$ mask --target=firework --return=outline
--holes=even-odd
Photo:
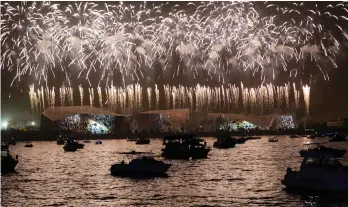
[[[1,25],[1,40],[2,50],[1,67],[10,70],[17,70],[13,81],[20,81],[23,75],[30,74],[36,78],[38,84],[47,83],[49,74],[53,76],[63,71],[69,84],[77,79],[89,80],[93,71],[93,78],[109,84],[115,74],[121,74],[123,88],[127,85],[126,78],[130,77],[134,83],[145,77],[146,71],[154,69],[155,62],[159,63],[163,70],[172,72],[171,78],[190,74],[198,83],[202,78],[207,79],[201,74],[207,74],[208,78],[214,79],[223,84],[234,70],[253,71],[254,75],[260,73],[262,82],[269,78],[275,79],[278,70],[287,71],[289,76],[297,76],[299,68],[306,69],[306,61],[310,60],[327,81],[328,73],[322,68],[338,67],[335,61],[343,46],[341,42],[348,39],[347,30],[347,3],[337,3],[332,5],[314,4],[310,2],[282,4],[282,6],[268,3],[234,2],[203,2],[198,6],[190,4],[194,12],[188,12],[174,8],[172,12],[165,14],[166,4],[152,6],[128,6],[121,3],[100,5],[88,2],[72,3],[65,7],[48,2],[23,2],[17,6],[7,3],[2,4]],[[221,95],[214,94],[220,103]]]
[[[309,113],[310,99],[310,87],[307,85],[306,85],[302,87],[303,91],[304,98],[306,111],[308,117]]]

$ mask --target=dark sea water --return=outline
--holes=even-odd
[[[169,160],[173,165],[168,172],[169,177],[143,180],[115,177],[111,176],[109,170],[111,165],[124,159],[129,160],[133,156],[117,154],[119,152],[132,150],[152,152],[159,155],[162,147],[162,139],[152,139],[150,145],[135,145],[135,143],[124,140],[104,140],[102,145],[96,145],[92,142],[86,144],[84,149],[74,152],[64,152],[61,145],[57,145],[53,142],[33,142],[34,148],[24,148],[24,142],[18,142],[16,146],[11,146],[11,154],[19,154],[19,163],[14,174],[1,177],[1,206],[143,206],[297,206],[348,206],[346,201],[335,198],[331,195],[323,195],[296,193],[287,193],[281,183],[283,177],[288,166],[298,169],[302,160],[298,152],[301,148],[305,147],[304,143],[309,141],[316,142],[326,142],[326,138],[311,140],[304,138],[292,139],[285,137],[280,137],[279,143],[269,143],[267,137],[257,140],[251,140],[234,148],[225,150],[213,149],[209,154],[209,159],[187,161]],[[343,143],[330,143],[326,145],[348,149],[348,142]],[[212,146],[215,138],[206,138],[208,146]],[[342,160],[347,164],[348,152]]]

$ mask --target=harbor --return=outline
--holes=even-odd
[[[329,138],[310,139],[305,137],[297,138],[289,138],[289,136],[278,136],[279,142],[275,143],[268,142],[269,136],[262,136],[262,139],[249,140],[230,149],[213,149],[208,155],[208,159],[172,160],[165,159],[160,156],[163,142],[162,138],[152,139],[149,145],[138,145],[125,139],[103,140],[103,144],[97,146],[93,141],[85,144],[84,148],[75,152],[64,152],[61,146],[52,141],[33,141],[34,148],[24,148],[24,141],[10,147],[12,153],[18,155],[19,161],[14,174],[2,176],[2,206],[27,206],[59,205],[88,206],[93,205],[112,206],[116,203],[122,203],[122,206],[133,206],[137,205],[162,206],[168,205],[175,206],[298,206],[308,206],[309,201],[315,205],[325,205],[342,206],[347,201],[337,198],[337,194],[325,194],[288,192],[281,182],[288,167],[298,169],[303,159],[298,152],[302,149],[308,147],[308,142],[320,142],[329,147],[344,149],[348,148],[347,142],[335,142],[327,143]],[[156,159],[171,163],[172,167],[167,172],[168,178],[137,179],[111,176],[110,171],[111,165],[124,161],[128,162],[140,155],[120,154],[131,150],[153,153],[152,156]],[[208,147],[212,147],[217,138],[204,137]],[[340,160],[347,165],[348,157],[346,153]]]

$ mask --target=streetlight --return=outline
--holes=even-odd
[[[33,127],[34,125],[35,127],[35,122],[34,121],[31,123]]]

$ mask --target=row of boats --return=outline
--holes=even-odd
[[[208,154],[211,150],[211,148],[206,146],[206,141],[198,137],[193,134],[177,134],[173,135],[164,137],[162,145],[166,146],[162,150],[161,156],[168,159],[194,159],[207,158]],[[123,162],[112,165],[110,169],[112,175],[118,176],[135,177],[153,177],[166,176],[166,173],[172,165],[168,163],[162,161],[156,160],[153,157],[144,156],[134,159],[127,164]],[[217,137],[217,141],[213,145],[214,148],[225,149],[235,147],[236,144],[243,144],[248,140],[255,139],[259,139],[262,137],[249,137],[233,138],[229,136],[224,136],[220,137]],[[125,153],[120,154],[143,154],[139,152],[132,151]]]
[[[293,189],[341,191],[348,192],[348,167],[341,164],[337,158],[343,157],[347,150],[330,148],[323,146],[320,146],[299,151],[299,153],[303,160],[298,171],[288,168],[284,177],[281,182],[286,188]],[[163,143],[164,147],[161,154],[164,157],[170,159],[186,159],[191,158],[193,159],[206,158],[211,149],[206,146],[206,142],[202,139],[192,134],[178,134],[164,137]],[[127,164],[123,161],[119,163],[112,165],[110,169],[111,174],[116,176],[137,177],[149,177],[166,176],[166,173],[172,165],[155,159],[153,157],[144,156],[132,160]],[[18,156],[12,157],[9,153],[9,149],[8,145],[1,143],[2,155],[1,172],[14,172],[14,168],[18,163]],[[219,137],[214,144],[214,148],[229,148],[245,142],[248,138],[232,138],[227,136],[225,137]],[[64,150],[71,150],[82,149],[84,145],[73,140],[65,142]],[[141,153],[133,151],[128,154],[141,154]],[[254,137],[253,139],[258,139]]]

